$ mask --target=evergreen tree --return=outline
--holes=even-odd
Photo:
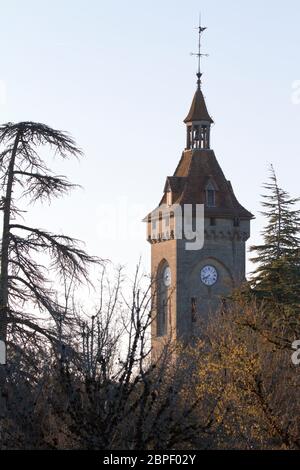
[[[263,186],[269,192],[261,197],[263,197],[262,205],[264,209],[261,213],[267,218],[267,224],[265,228],[262,232],[264,244],[252,246],[249,250],[256,255],[250,260],[258,265],[253,274],[253,285],[254,291],[259,297],[286,308],[291,311],[300,310],[300,240],[299,236],[300,232],[300,210],[294,207],[299,202],[300,198],[291,198],[289,194],[279,186],[273,166],[270,167],[270,182]]]

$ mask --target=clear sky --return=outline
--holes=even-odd
[[[0,0],[1,14],[0,42],[1,46],[0,73],[0,121],[35,120],[70,132],[86,154],[82,161],[54,162],[54,169],[84,187],[49,206],[36,206],[28,218],[41,227],[72,235],[85,241],[89,252],[126,265],[130,271],[142,254],[145,266],[149,267],[150,246],[145,242],[145,228],[141,222],[142,217],[157,204],[161,196],[166,176],[173,174],[185,144],[185,129],[183,121],[191,102],[196,84],[196,60],[188,54],[197,49],[197,26],[199,10],[208,29],[203,38],[203,50],[211,55],[204,62],[203,88],[209,111],[215,122],[212,132],[212,146],[227,178],[231,180],[239,202],[258,216],[261,187],[268,174],[268,164],[273,161],[281,185],[295,195],[299,195],[300,121],[300,100],[293,87],[300,78],[300,5],[299,0],[266,0],[262,1],[212,0],[205,2],[193,0],[111,1],[97,0],[26,0]],[[252,224],[252,243],[257,242],[263,219],[258,217]]]

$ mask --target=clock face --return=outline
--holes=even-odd
[[[214,285],[217,281],[218,277],[218,275],[217,271],[215,267],[210,265],[206,265],[201,269],[201,273],[200,274],[201,280],[205,285],[210,286]]]
[[[163,280],[164,284],[166,287],[170,287],[171,283],[171,272],[170,267],[167,266],[164,270],[163,273]]]

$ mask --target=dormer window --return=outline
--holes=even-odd
[[[208,207],[215,207],[215,190],[206,190],[206,202]]]
[[[215,207],[216,205],[216,190],[214,186],[210,180],[205,189],[206,197],[206,206],[209,207]]]

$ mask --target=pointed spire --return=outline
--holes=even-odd
[[[187,123],[197,121],[206,121],[212,123],[214,122],[210,116],[207,109],[203,94],[200,88],[201,87],[198,87],[195,93],[192,103],[191,107],[187,116],[184,121],[184,123]]]
[[[197,89],[193,98],[192,104],[188,114],[184,121],[187,126],[187,132],[186,149],[210,149],[210,128],[213,121],[208,112],[201,88],[201,79],[202,75],[201,70],[201,57],[208,54],[201,54],[201,36],[206,27],[201,27],[201,15],[198,28],[199,32],[198,51],[199,52],[191,54],[198,57],[197,84]]]

